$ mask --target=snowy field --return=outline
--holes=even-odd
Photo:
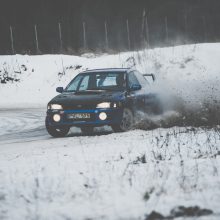
[[[54,139],[47,134],[44,128],[44,120],[47,102],[56,94],[55,90],[56,86],[64,86],[79,72],[88,68],[119,67],[133,67],[145,73],[153,72],[157,77],[157,83],[149,89],[157,91],[168,105],[173,101],[169,97],[174,94],[181,98],[187,111],[194,112],[203,112],[202,121],[208,121],[214,111],[207,115],[213,107],[219,107],[220,95],[219,87],[220,77],[220,44],[201,44],[159,49],[113,55],[103,55],[98,57],[88,54],[83,57],[56,55],[34,56],[0,56],[0,93],[0,220],[19,220],[23,219],[44,220],[83,220],[94,219],[125,220],[187,219],[216,220],[220,219],[220,126],[216,125],[207,127],[183,127],[159,128],[151,130],[143,130],[137,129],[129,132],[113,134],[110,128],[97,129],[93,136],[83,136],[78,129],[72,129],[68,137]],[[175,117],[182,117],[179,112],[173,112],[169,120]],[[169,113],[164,113],[159,119],[167,120]]]
[[[170,129],[158,129],[151,131],[134,130],[126,133],[115,134],[108,132],[99,131],[93,136],[81,136],[78,131],[73,131],[67,138],[55,139],[47,137],[45,131],[38,132],[38,138],[24,135],[22,139],[12,139],[5,141],[1,136],[0,149],[0,219],[103,219],[146,219],[146,216],[154,211],[167,216],[180,206],[189,207],[199,207],[213,212],[213,214],[198,218],[199,219],[220,219],[219,209],[220,199],[220,180],[219,176],[220,160],[220,129],[199,129],[174,127]],[[194,217],[185,219],[198,219]],[[188,215],[184,213],[183,217]]]

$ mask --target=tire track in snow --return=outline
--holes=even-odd
[[[1,109],[0,112],[0,118],[1,122],[0,127],[0,142],[10,142],[8,143],[15,142],[35,140],[42,138],[45,139],[46,134],[47,134],[45,129],[44,126],[44,120],[46,112],[45,109],[39,109],[35,108],[37,109]]]

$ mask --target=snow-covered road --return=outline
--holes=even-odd
[[[45,109],[31,108],[33,109],[1,109],[0,112],[0,143],[4,143],[17,142],[24,142],[30,140],[41,140],[47,138],[48,138],[47,132],[46,132],[44,127]]]
[[[0,219],[14,220],[27,219],[54,220],[61,219],[144,219],[154,210],[166,216],[171,215],[178,206],[191,207],[197,206],[211,210],[215,213],[198,219],[220,219],[220,196],[220,134],[219,129],[184,128],[156,129],[152,131],[135,130],[125,133],[98,132],[93,136],[82,136],[78,130],[73,130],[69,137],[55,139],[48,136],[44,128],[45,109],[26,109],[24,110],[1,110],[0,115],[2,123],[0,129]],[[186,219],[197,219],[194,217]]]

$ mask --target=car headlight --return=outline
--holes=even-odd
[[[50,104],[49,106],[48,104],[48,109],[55,110],[62,110],[63,109],[62,105],[56,104]]]
[[[97,106],[97,108],[110,108],[111,107],[111,103],[109,102],[102,102],[104,103],[99,103]]]

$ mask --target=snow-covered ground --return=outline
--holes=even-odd
[[[220,216],[220,126],[210,128],[174,127],[168,129],[162,128],[151,130],[135,130],[125,133],[112,133],[110,129],[100,129],[92,136],[83,136],[78,129],[73,129],[68,137],[55,139],[48,136],[44,128],[44,120],[47,101],[56,94],[55,90],[56,86],[64,86],[79,72],[88,68],[119,67],[134,67],[143,72],[154,72],[157,77],[157,82],[151,89],[157,91],[169,105],[171,95],[175,94],[182,99],[186,108],[197,110],[206,106],[219,104],[220,98],[219,84],[220,78],[220,44],[202,44],[141,51],[95,57],[89,54],[83,57],[56,55],[32,56],[0,56],[0,77],[2,81],[5,76],[20,80],[12,83],[10,80],[5,84],[0,83],[0,219],[8,220],[33,219],[45,220],[90,219],[157,219],[152,217],[156,215],[153,211],[164,216],[164,219],[211,219],[218,220]],[[169,117],[168,112],[160,117]]]
[[[82,136],[76,133],[72,133],[66,138],[56,139],[39,136],[38,140],[24,138],[19,141],[0,144],[0,219],[54,219],[143,219],[154,210],[166,216],[177,206],[192,207],[197,206],[211,210],[215,213],[202,219],[219,219],[220,187],[219,169],[220,165],[220,130],[183,128],[174,127],[170,129],[158,129],[151,131],[136,130],[125,133],[117,134],[101,132],[93,136]]]

